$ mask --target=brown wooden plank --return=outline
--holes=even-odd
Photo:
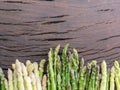
[[[99,62],[104,59],[107,60],[108,65],[111,66],[113,61],[116,59],[119,60],[120,58],[120,30],[119,32],[120,26],[120,15],[119,11],[120,1],[118,0],[104,0],[106,1],[100,0],[59,0],[51,1],[29,0],[1,0],[0,3],[0,67],[4,68],[5,71],[8,67],[11,67],[11,64],[14,63],[15,59],[17,58],[24,62],[28,59],[32,61],[38,61],[43,58],[47,58],[47,53],[50,47],[54,48],[57,44],[61,44],[61,48],[62,47],[67,43],[71,44],[70,45],[70,50],[75,47],[78,51],[80,57],[84,57],[87,63],[88,62],[94,59],[95,59]]]

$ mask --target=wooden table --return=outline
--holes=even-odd
[[[54,48],[56,45],[61,44],[62,49],[64,45],[68,43],[70,44],[70,46],[69,50],[72,50],[72,48],[76,48],[79,52],[79,56],[85,58],[85,62],[89,62],[91,60],[98,60],[98,64],[99,63],[104,59],[107,63],[109,68],[112,65],[114,60],[116,60],[120,61],[120,6],[120,0],[57,0],[53,1],[27,0],[10,0],[8,1],[4,0],[0,0],[0,67],[2,67],[5,71],[9,67],[11,67],[11,64],[14,63],[16,58],[20,59],[20,61],[25,62],[25,60],[38,61],[39,61],[43,58],[47,58],[47,54],[49,50],[50,47]]]

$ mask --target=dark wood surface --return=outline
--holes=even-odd
[[[80,57],[84,57],[86,62],[88,62],[94,59],[99,61],[97,62],[100,63],[103,59],[107,61],[108,66],[111,66],[114,60],[116,60],[120,61],[120,1],[118,0],[57,0],[53,1],[27,0],[10,0],[8,1],[4,0],[0,0],[0,67],[1,67],[5,70],[9,67],[11,67],[11,64],[14,63],[15,59],[17,58],[24,62],[28,59],[32,61],[38,61],[42,59],[43,58],[47,58],[47,54],[50,47],[54,48],[56,45],[61,44],[62,49],[66,43],[67,43],[71,44],[70,45],[69,51],[73,48],[77,49]]]

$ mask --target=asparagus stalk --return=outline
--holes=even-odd
[[[114,83],[115,74],[115,70],[114,65],[111,69],[110,74],[110,90],[114,90],[115,86]]]
[[[31,74],[29,73],[33,72],[34,68],[34,66],[29,59],[28,61],[27,59],[26,64],[28,74]]]
[[[86,81],[85,85],[86,83],[85,87],[86,86],[85,90],[89,90],[89,85],[91,72],[91,65],[92,64],[88,63],[85,74],[86,78]],[[83,61],[82,60],[82,62],[83,62]]]
[[[31,80],[30,77],[26,76],[25,78],[24,76],[24,79],[26,83],[25,86],[26,84],[26,89],[24,90],[32,90]],[[38,90],[40,90],[39,88]],[[42,89],[41,88],[41,90],[42,90]]]
[[[107,76],[107,81],[106,86],[106,90],[109,90],[110,85],[109,87],[110,81],[110,69],[108,69]]]
[[[120,90],[120,84],[119,79],[117,73],[115,73],[115,80],[116,86],[116,90]]]
[[[39,65],[39,72],[40,82],[42,79],[44,70],[44,66],[46,61],[45,59],[42,59]]]
[[[86,82],[85,78],[86,66],[84,66],[81,70],[79,80],[79,90],[84,90],[85,88],[85,80]]]
[[[55,83],[57,83],[57,78],[56,80],[57,76],[57,72],[56,68],[57,70],[56,63],[57,65],[58,54],[60,47],[60,45],[58,45],[55,49],[53,53],[53,67],[54,73]]]
[[[5,90],[5,86],[4,79],[4,74],[2,68],[0,68],[0,88],[1,90]]]
[[[69,56],[67,60],[66,67],[66,90],[71,90],[71,82],[70,84],[71,80],[71,73],[70,72],[72,68],[72,61],[71,60],[73,57],[71,53],[72,52],[69,52]]]
[[[57,58],[58,58],[57,61],[57,90],[61,90],[61,63],[59,55]]]
[[[92,70],[90,79],[89,86],[89,90],[95,90],[95,86],[96,80],[95,81],[96,77],[96,64],[97,62],[96,61],[92,61],[91,64]]]
[[[82,57],[81,60],[79,62],[79,79],[78,83],[79,81],[78,89],[80,90],[84,90],[85,86],[84,88],[85,84],[85,71],[86,67],[84,67],[84,59]]]
[[[27,70],[28,73],[30,78],[31,78],[32,89],[35,90],[37,90],[37,88],[36,81],[37,83],[36,78],[34,72],[33,74],[34,66],[31,62],[32,61],[27,60],[26,62]]]
[[[120,90],[120,70],[118,61],[116,61],[114,62],[115,72],[115,77],[116,89],[119,90]]]
[[[32,86],[30,77],[28,75],[27,69],[25,65],[22,63],[21,62],[22,71],[24,80],[24,84],[25,90],[32,90]]]
[[[100,72],[99,67],[97,64],[96,68],[95,81],[95,85],[93,86],[95,86],[94,90],[99,90],[99,70]]]
[[[36,81],[36,80],[35,76],[33,72],[32,71],[29,75],[31,79],[32,89],[33,90],[37,90]]]
[[[47,78],[46,74],[45,74],[42,79],[42,90],[47,90],[47,86],[46,88],[47,84],[46,86],[47,82]]]
[[[6,78],[4,80],[5,85],[5,89],[3,90],[9,90],[8,87],[8,82]]]
[[[120,83],[120,69],[118,61],[115,61],[114,64],[115,70],[119,81]]]
[[[36,84],[37,90],[42,90],[41,82],[40,79],[39,75],[38,66],[37,62],[34,62],[33,64],[34,68],[34,72],[36,80]]]
[[[50,75],[49,70],[49,66],[47,66],[47,90],[51,90],[51,89],[50,86],[51,88],[50,79]]]
[[[54,76],[53,65],[53,61],[52,63],[53,59],[52,56],[53,54],[51,49],[48,54],[48,59],[49,63],[48,61],[49,65],[49,73],[51,84],[51,90],[56,90],[56,85]]]
[[[74,62],[73,60],[74,66],[75,70],[74,68],[75,72],[76,85],[78,86],[79,84],[78,80],[79,76],[78,78],[79,74],[78,76],[79,63],[79,58],[78,53],[76,49],[73,49],[73,54]],[[78,89],[78,88],[79,87],[75,88]]]
[[[74,58],[71,58],[72,64],[71,70],[72,78],[71,77],[72,81],[72,87],[73,89],[71,90],[75,89],[73,90],[78,90],[78,80],[77,73],[78,67],[76,63]]]
[[[100,85],[100,90],[106,90],[107,77],[107,66],[105,61],[103,61],[101,65],[102,78]]]
[[[62,52],[62,69],[61,76],[62,80],[61,84],[62,82],[61,88],[62,86],[62,90],[66,90],[66,77],[65,79],[66,73],[66,60],[68,59],[67,54],[67,50],[69,45],[67,43],[64,47],[63,51]]]
[[[16,90],[18,90],[17,84],[18,80],[17,82],[17,76],[16,65],[14,64],[12,64],[12,69],[14,70],[13,75],[13,88]]]
[[[16,63],[16,70],[18,82],[18,90],[25,90],[24,87],[24,83],[23,79],[22,72],[21,64],[17,58]]]
[[[11,69],[8,69],[8,88],[9,90],[13,90],[13,75]]]

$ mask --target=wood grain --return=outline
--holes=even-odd
[[[104,58],[107,62],[109,68],[112,65],[113,61],[117,59],[119,62],[120,56],[120,7],[120,1],[118,0],[46,0],[48,1],[40,0],[8,0],[10,1],[4,0],[0,0],[0,67],[2,67],[6,71],[8,67],[11,67],[11,64],[14,63],[15,59],[17,58],[24,62],[28,59],[32,61],[39,61],[43,58],[47,58],[47,53],[50,47],[54,48],[56,45],[61,44],[61,48],[62,47],[67,43],[71,44],[69,50],[72,50],[72,48],[76,48],[79,52],[79,56],[85,58],[86,62],[88,62],[92,60],[98,60],[99,64]]]

